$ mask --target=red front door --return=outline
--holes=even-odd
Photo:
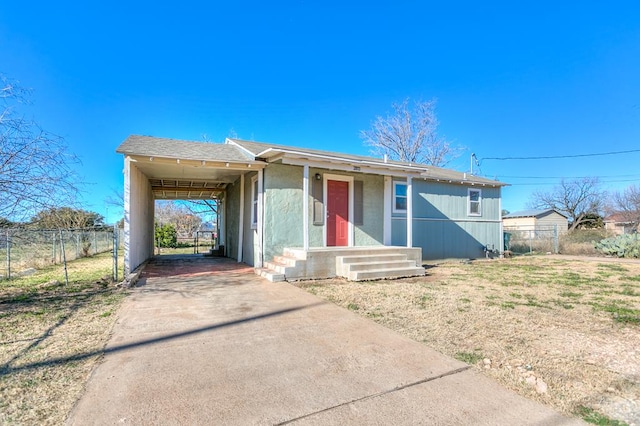
[[[348,236],[349,224],[349,183],[345,181],[341,181],[327,180],[327,246],[348,246],[349,240]]]

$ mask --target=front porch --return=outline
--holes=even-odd
[[[256,268],[256,273],[272,282],[342,277],[352,281],[357,281],[396,278],[414,276],[421,276],[425,274],[425,270],[422,266],[422,248],[417,248],[386,246],[357,246],[355,247],[329,247],[302,249],[304,248],[285,248],[282,255],[274,257],[272,261],[264,262],[263,268]]]

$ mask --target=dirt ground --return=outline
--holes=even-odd
[[[591,414],[640,426],[640,261],[615,262],[611,259],[550,256],[529,256],[511,259],[440,263],[428,266],[426,277],[356,283],[336,279],[302,282],[298,285],[319,296],[369,318],[444,353],[469,363],[507,387],[523,395],[550,405],[566,413],[584,417]]]
[[[69,411],[81,393],[92,369],[99,360],[116,318],[116,312],[126,292],[117,288],[108,280],[111,270],[112,259],[109,253],[90,258],[85,258],[69,263],[70,285],[64,284],[59,265],[37,273],[32,276],[0,282],[0,425],[24,424],[55,425],[62,424]]]

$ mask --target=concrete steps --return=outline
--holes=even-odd
[[[305,260],[296,258],[285,254],[281,256],[274,256],[274,260],[265,262],[262,267],[258,274],[272,282],[276,282],[288,280],[294,280],[304,278]]]
[[[272,260],[264,263],[262,268],[256,268],[256,273],[272,282],[330,278],[338,276],[355,281],[385,279],[425,275],[425,270],[421,267],[422,257],[421,248],[413,248],[386,246],[362,246],[360,247],[332,247],[314,248],[306,250],[299,248],[284,248],[282,256],[274,256]]]
[[[416,261],[408,259],[407,255],[399,253],[397,254],[381,254],[346,256],[340,256],[336,257],[336,274],[343,277],[351,281],[358,281],[397,278],[404,277],[421,276],[425,275],[425,269],[418,265]]]
[[[257,275],[261,277],[266,279],[271,282],[280,282],[285,281],[285,275],[269,269],[267,268],[256,268],[255,270]]]

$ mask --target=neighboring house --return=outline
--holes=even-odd
[[[568,228],[568,217],[561,213],[553,209],[548,209],[544,210],[528,210],[516,212],[503,216],[503,225],[506,230],[512,230],[531,231],[538,230],[542,231],[551,230],[555,230],[559,233],[567,232]]]
[[[133,270],[153,254],[153,223],[154,199],[217,198],[220,202],[220,242],[228,256],[258,268],[268,267],[272,279],[298,279],[342,275],[352,279],[378,278],[373,272],[369,274],[355,272],[387,263],[397,269],[395,276],[423,274],[422,259],[465,258],[485,257],[484,246],[502,250],[501,189],[504,183],[442,168],[391,161],[383,159],[232,139],[227,139],[224,144],[201,143],[142,136],[130,136],[116,150],[125,156],[125,262],[127,270]],[[363,262],[369,264],[352,267],[349,262]]]
[[[604,224],[606,230],[611,232],[616,235],[629,234],[629,233],[640,232],[640,225],[632,221],[623,213],[614,213],[604,218]]]

